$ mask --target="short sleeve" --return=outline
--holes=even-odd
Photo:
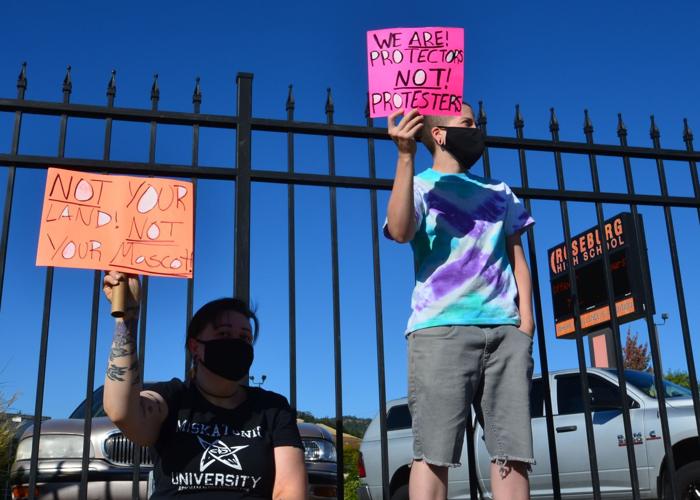
[[[181,380],[174,378],[166,382],[160,382],[152,384],[147,384],[143,389],[147,391],[152,391],[161,395],[166,403],[169,411],[176,406],[175,402],[186,388],[186,386]]]
[[[416,224],[416,230],[421,227],[426,212],[425,207],[425,203],[422,192],[417,188],[416,183],[414,178],[413,192],[414,192],[413,200],[414,202],[414,209]],[[383,233],[386,238],[393,240],[391,235],[388,230],[388,218],[386,218],[383,227]]]
[[[509,236],[520,233],[535,223],[534,219],[529,213],[523,204],[506,184],[505,189],[507,205],[506,214],[504,225],[506,235]]]
[[[277,410],[272,431],[272,447],[287,446],[291,446],[303,449],[298,427],[296,421],[296,411],[291,408],[286,400],[283,396],[279,396],[279,402],[275,405]]]

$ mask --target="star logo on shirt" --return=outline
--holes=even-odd
[[[236,454],[241,450],[247,448],[249,445],[239,446],[234,446],[230,447],[220,439],[210,443],[198,436],[199,442],[205,450],[200,461],[200,472],[204,471],[215,462],[219,462],[233,469],[242,470],[241,464]]]

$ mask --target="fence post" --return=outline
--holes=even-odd
[[[250,282],[250,212],[251,190],[251,138],[252,100],[252,85],[253,73],[237,73],[237,110],[236,175],[235,226],[234,285],[235,295],[245,302],[249,302]]]

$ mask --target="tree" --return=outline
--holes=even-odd
[[[344,448],[343,452],[344,474],[344,500],[357,500],[358,498],[357,491],[360,486],[360,482],[358,470],[359,450],[348,448]]]
[[[0,488],[4,488],[9,478],[9,471],[13,456],[13,439],[15,431],[15,427],[9,416],[8,411],[16,398],[6,399],[3,393],[0,390]]]
[[[629,329],[628,327],[626,336],[625,345],[623,351],[623,362],[624,368],[642,371],[648,371],[650,368],[650,359],[649,348],[646,342],[643,346],[638,339],[638,333],[636,333],[632,336],[630,327]]]
[[[359,450],[348,446],[343,448],[344,480],[344,500],[358,500],[357,490],[360,485],[358,469]],[[371,421],[369,418],[361,418],[353,416],[343,416],[343,430],[345,434],[350,434],[357,437],[363,436],[366,429]],[[297,416],[306,422],[326,425],[335,429],[336,422],[334,418],[330,417],[317,418],[312,413],[303,411],[297,411]]]
[[[687,388],[690,388],[690,380],[688,372],[680,370],[669,370],[666,374],[664,378],[668,381]]]
[[[371,418],[363,418],[352,416],[342,416],[343,426],[343,432],[356,437],[362,438],[371,421]],[[335,428],[336,424],[336,421],[334,417],[316,417],[309,412],[301,411],[297,411],[297,417],[309,423],[320,423]]]

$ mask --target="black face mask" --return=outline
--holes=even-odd
[[[479,159],[482,155],[485,147],[483,134],[480,129],[475,128],[453,127],[442,127],[446,132],[445,143],[444,148],[459,162],[460,166],[466,170],[470,169]]]
[[[226,379],[233,381],[239,380],[247,374],[254,359],[254,354],[252,345],[246,341],[241,339],[231,339],[226,338],[206,341],[194,339],[205,346],[203,364],[208,369],[212,372]]]

